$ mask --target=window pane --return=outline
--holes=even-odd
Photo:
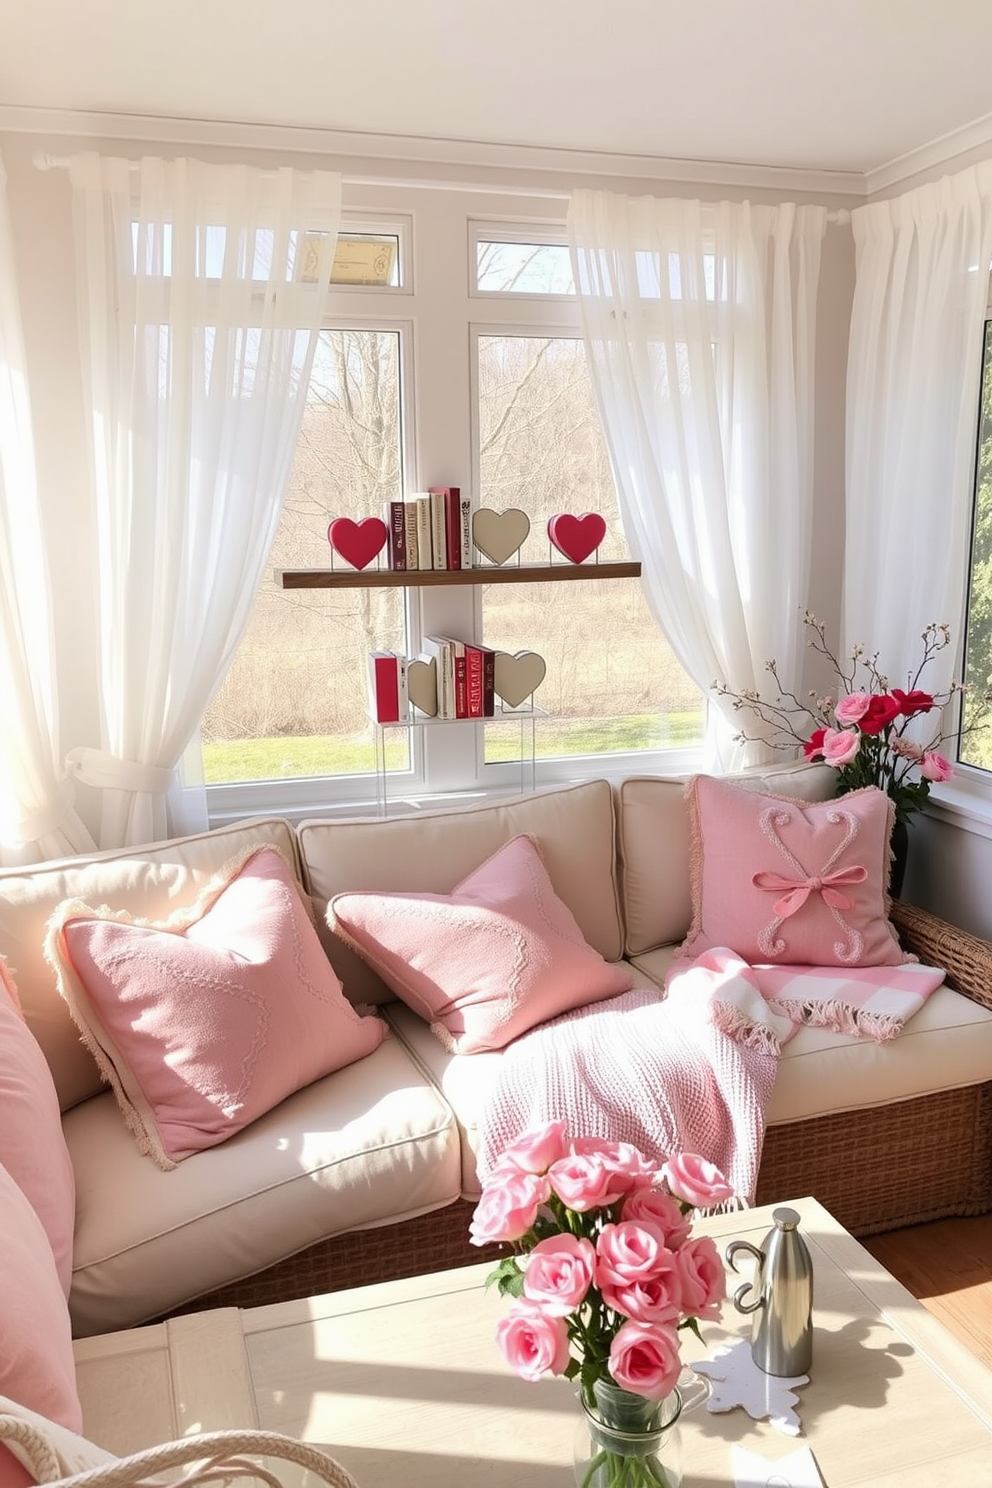
[[[632,749],[689,747],[702,741],[705,701],[675,659],[648,611],[639,580],[603,580],[526,585],[500,584],[483,587],[483,633],[486,644],[505,651],[535,650],[546,659],[547,673],[534,702],[552,717],[537,724],[537,754],[601,754]],[[598,551],[603,561],[629,559],[606,453],[594,407],[582,343],[578,339],[523,336],[479,337],[480,505],[500,510],[519,507],[530,516],[531,531],[520,555],[522,563],[548,563],[551,553],[546,524],[554,514],[600,512],[607,522],[607,534]],[[508,757],[501,731],[517,729],[516,724],[487,726],[486,762]]]
[[[971,569],[968,600],[964,678],[967,688],[964,717],[966,728],[977,721],[980,712],[985,711],[984,696],[992,691],[992,322],[986,322],[985,345],[977,458]],[[958,755],[962,762],[992,771],[992,728],[984,727],[964,735]]]
[[[351,234],[347,236],[338,235],[331,275],[331,284],[398,287],[399,282],[399,238],[395,235]]]
[[[483,241],[477,241],[477,288],[483,292],[517,294],[575,294],[569,252],[567,245]]]
[[[327,331],[321,333],[290,485],[269,565],[249,626],[227,678],[205,715],[202,727],[204,774],[209,783],[376,771],[375,744],[367,707],[367,653],[375,649],[408,650],[402,589],[283,590],[273,575],[273,569],[328,568],[332,563],[326,528],[333,517],[381,515],[384,502],[397,496],[401,490],[400,347],[397,332]],[[392,729],[386,733],[387,766],[393,769],[407,768],[407,732]]]

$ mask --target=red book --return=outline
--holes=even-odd
[[[455,718],[463,719],[469,716],[467,706],[467,678],[466,643],[458,640],[451,640],[454,668]]]
[[[484,648],[467,642],[465,648],[466,672],[466,699],[467,717],[472,718],[484,717]]]
[[[394,653],[378,651],[368,654],[369,692],[369,705],[371,717],[378,723],[395,723],[400,721],[400,694],[398,658]]]
[[[460,489],[456,487],[428,487],[430,494],[442,496],[444,505],[446,544],[446,568],[451,569],[461,569],[462,563],[461,512]]]
[[[403,501],[395,500],[386,503],[384,515],[388,532],[388,549],[390,570],[404,572],[407,568],[407,552],[405,507]]]

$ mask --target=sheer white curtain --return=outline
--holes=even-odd
[[[992,258],[992,162],[987,162],[852,213],[856,250],[856,277],[849,352],[847,396],[846,545],[842,644],[845,651],[859,643],[879,653],[880,664],[897,686],[920,660],[922,631],[929,622],[948,623],[958,644],[963,628],[984,323]],[[953,677],[955,646],[939,655],[926,677],[928,690],[942,690]]]
[[[317,335],[325,310],[341,208],[338,174],[212,165],[190,159],[129,161],[83,154],[70,161],[84,359],[92,407],[92,449],[98,540],[102,748],[72,750],[69,761],[81,779],[104,790],[100,846],[128,845],[164,837],[170,827],[165,796],[175,785],[175,769],[232,657],[248,619],[282,506],[304,405]]]
[[[33,437],[5,171],[0,159],[0,863],[12,864],[72,854],[93,848],[93,841],[73,809],[71,782],[62,777],[58,740],[55,668],[48,573],[44,552],[35,470]]]
[[[776,657],[783,679],[800,683],[803,641],[799,619],[807,600],[811,526],[815,312],[825,208],[628,197],[582,190],[571,198],[567,226],[587,352],[627,536],[653,613],[686,671],[705,692],[717,678],[738,689],[762,686],[767,659]],[[738,726],[712,700],[709,765],[757,764],[773,753],[764,746],[731,747]]]

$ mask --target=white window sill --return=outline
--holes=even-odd
[[[961,772],[953,781],[934,786],[926,808],[928,815],[980,836],[992,838],[992,789],[986,777],[977,778]]]

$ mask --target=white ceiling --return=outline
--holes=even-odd
[[[128,0],[0,0],[0,127],[46,127],[45,119],[20,112],[34,109],[303,127],[315,130],[546,147],[654,158],[849,173],[866,177],[941,140],[946,153],[992,135],[992,0],[487,0]]]

